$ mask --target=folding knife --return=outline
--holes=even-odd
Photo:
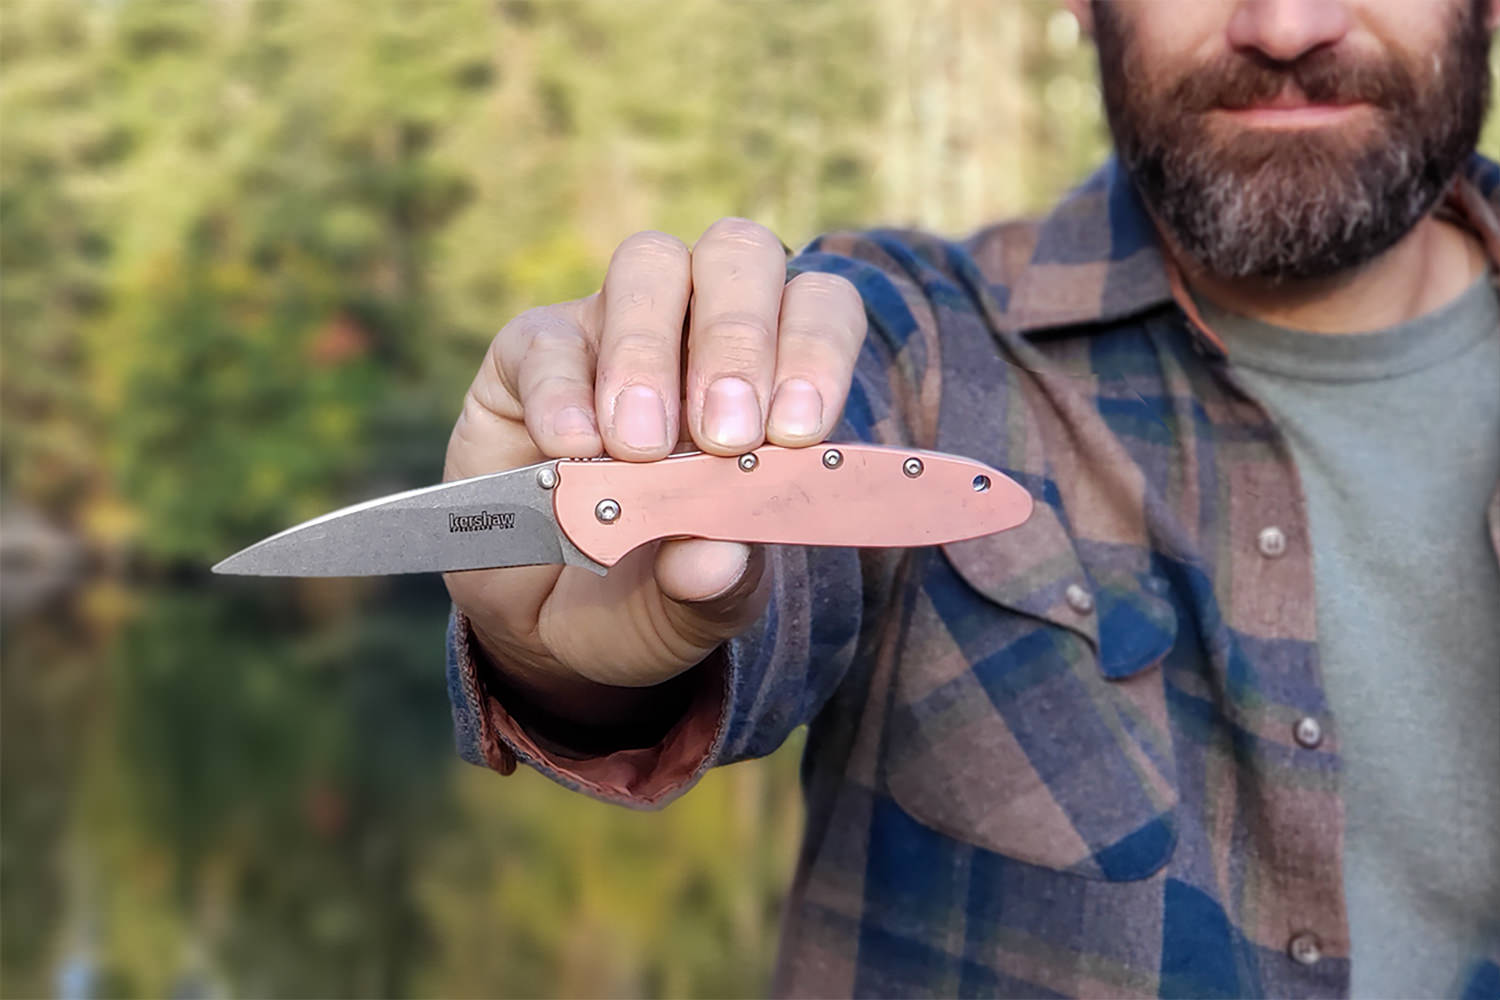
[[[688,452],[645,464],[602,459],[555,459],[530,466],[385,496],[326,514],[260,541],[212,567],[215,573],[284,576],[351,576],[454,571],[545,564],[580,566],[602,575],[629,551],[654,540],[685,536],[754,543],[874,547],[904,547],[940,544],[1007,530],[1028,520],[1034,500],[1020,484],[982,463],[938,452],[841,443],[802,448],[763,447],[733,458]]]

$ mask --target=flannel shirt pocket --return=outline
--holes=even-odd
[[[943,547],[943,558],[929,559],[894,679],[879,772],[885,790],[912,818],[958,841],[1049,869],[1112,882],[1146,878],[1164,865],[1175,847],[1174,809],[1178,799],[1160,663],[1175,643],[1178,623],[1172,606],[1150,575],[1101,564],[1086,572],[1051,508],[1039,504],[1038,515],[1023,529]],[[1090,600],[1067,600],[1068,586],[1086,583]]]

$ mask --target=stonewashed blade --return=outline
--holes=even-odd
[[[212,567],[220,574],[314,577],[439,572],[545,564],[577,565],[603,575],[605,569],[581,553],[559,530],[553,512],[552,493],[539,482],[539,472],[551,469],[554,484],[556,460],[537,465],[433,486],[378,498],[320,516],[260,541]]]

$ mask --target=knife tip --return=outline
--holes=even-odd
[[[237,553],[219,561],[211,567],[211,573],[217,575],[242,575],[232,566],[239,558],[242,553]]]

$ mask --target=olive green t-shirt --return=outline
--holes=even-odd
[[[1347,824],[1344,870],[1352,943],[1352,991],[1356,997],[1450,996],[1459,987],[1449,978],[1500,919],[1500,571],[1487,528],[1486,507],[1500,477],[1500,307],[1493,278],[1485,276],[1444,308],[1392,328],[1354,335],[1324,335],[1274,327],[1200,303],[1206,321],[1221,335],[1246,389],[1267,408],[1288,436],[1307,501],[1313,547],[1320,660],[1342,755]]]

